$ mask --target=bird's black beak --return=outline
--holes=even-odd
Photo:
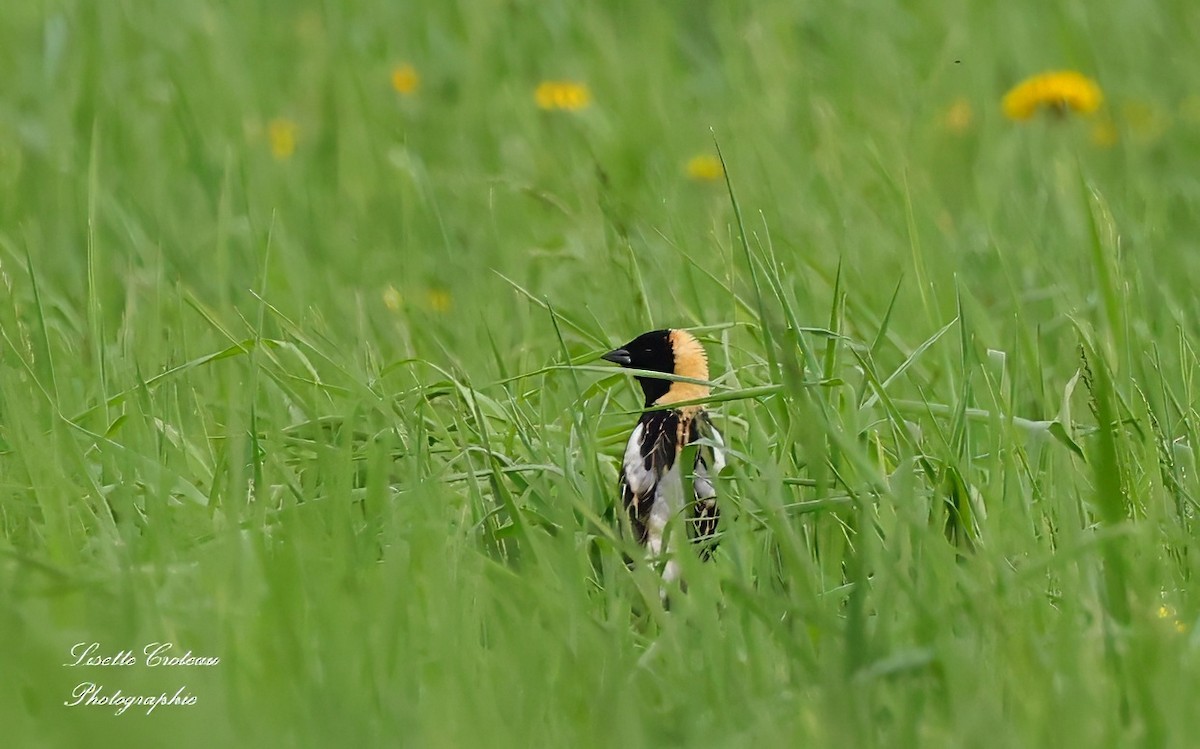
[[[630,353],[624,349],[615,349],[602,355],[602,359],[615,363],[622,366],[630,366],[632,362]]]

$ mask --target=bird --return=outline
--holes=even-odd
[[[686,511],[684,526],[701,559],[708,560],[716,547],[716,532],[720,517],[714,478],[725,467],[724,441],[703,405],[687,403],[710,395],[708,385],[635,375],[645,397],[645,407],[626,444],[618,487],[632,534],[651,560],[665,560],[661,575],[664,586],[680,578],[679,562],[673,558],[676,547],[668,537],[668,523]],[[681,329],[663,329],[643,333],[621,347],[603,354],[601,358],[626,368],[665,373],[707,382],[709,374],[706,351],[693,334]],[[695,454],[692,476],[693,497],[685,497],[680,462],[685,446],[703,439]]]

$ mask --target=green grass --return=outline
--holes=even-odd
[[[1194,3],[908,3],[906,10],[865,3],[453,0],[425,3],[28,0],[5,8],[0,21],[0,717],[8,746],[840,746],[1192,746],[1200,729],[1200,603],[1190,587],[1200,561],[1196,540],[1200,235],[1200,101],[1189,55],[1200,10]],[[663,611],[652,570],[626,570],[614,507],[617,461],[639,405],[632,381],[594,361],[605,348],[664,325],[696,329],[711,354],[715,419],[731,446],[721,547],[711,565],[684,558],[688,590]],[[1027,74],[1074,67],[1098,79],[1107,102],[1100,117],[1007,123],[998,109],[1004,91]],[[73,644],[96,641],[105,655],[162,641],[222,660],[213,668],[66,667]],[[155,710],[63,706],[84,680],[135,695],[187,689],[197,704]],[[542,79],[586,82],[594,102],[582,112],[539,112],[532,93]],[[720,146],[730,183],[689,181],[683,164]],[[274,159],[266,132],[275,118],[295,123],[295,153]],[[412,96],[391,90],[391,68],[409,61],[422,77]],[[945,125],[945,112],[961,98],[973,115],[961,133]],[[1119,139],[1107,149],[1092,143],[1093,120],[1112,121]]]

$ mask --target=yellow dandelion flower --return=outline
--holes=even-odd
[[[591,93],[589,88],[583,83],[568,81],[544,81],[535,89],[534,96],[537,105],[540,109],[547,110],[578,111],[588,107],[591,102]]]
[[[539,108],[545,110],[553,109],[555,106],[554,84],[547,82],[543,82],[535,89],[535,100]]]
[[[389,284],[384,290],[382,294],[383,303],[387,309],[394,312],[399,310],[403,304],[403,297],[393,285]]]
[[[721,160],[709,154],[701,154],[695,156],[688,161],[685,168],[687,176],[693,180],[701,182],[711,182],[721,179],[724,175]]]
[[[391,75],[391,81],[393,89],[397,92],[404,95],[410,95],[416,92],[420,84],[420,76],[414,67],[411,64],[405,63],[393,68]]]
[[[267,134],[270,149],[274,157],[279,160],[286,160],[294,154],[296,148],[297,134],[298,129],[296,123],[286,118],[275,118],[268,123]]]
[[[941,124],[944,129],[955,135],[961,135],[971,128],[974,118],[974,112],[969,100],[964,97],[959,97],[942,113]]]
[[[1103,100],[1102,92],[1096,82],[1075,71],[1054,71],[1033,76],[1021,82],[1006,93],[1002,102],[1003,112],[1012,120],[1021,121],[1030,119],[1039,109],[1044,108],[1061,115],[1071,111],[1086,115],[1093,113],[1099,108]]]
[[[452,298],[449,292],[443,289],[437,288],[433,288],[428,290],[426,298],[429,308],[438,313],[444,313],[450,310],[452,306]]]

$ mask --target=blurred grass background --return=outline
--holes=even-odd
[[[527,746],[973,746],[1106,745],[1191,746],[1198,729],[1195,477],[1200,106],[1195,55],[1200,9],[1189,3],[870,3],[451,0],[437,3],[29,0],[0,16],[0,547],[0,709],[8,745]],[[732,448],[722,548],[713,565],[688,565],[689,592],[662,611],[650,570],[625,571],[613,513],[617,459],[639,403],[630,381],[576,365],[646,329],[697,328],[712,358],[717,420]],[[1064,67],[1095,77],[1106,97],[1098,115],[1005,122],[998,101],[1022,77]],[[86,640],[110,653],[161,640],[223,661],[211,669],[67,669],[70,647]],[[136,695],[188,688],[197,706],[127,712],[62,705],[85,679]],[[585,86],[591,103],[578,111],[540,110],[534,92],[546,80]],[[688,176],[689,160],[717,155],[722,151],[743,223],[718,172]]]

